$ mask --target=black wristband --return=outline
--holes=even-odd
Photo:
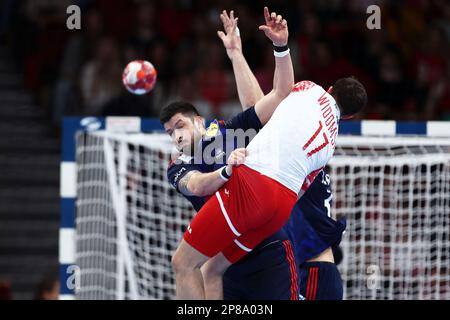
[[[273,45],[273,48],[275,52],[284,52],[288,50],[288,48],[289,50],[288,45],[282,46],[277,46]]]
[[[224,166],[221,171],[221,173],[220,173],[222,177],[228,180],[231,176],[227,173],[226,166]]]

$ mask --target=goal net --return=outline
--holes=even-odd
[[[344,284],[344,299],[450,299],[450,140],[424,137],[377,137],[339,136],[335,155],[329,165],[334,197],[332,212],[334,217],[346,216],[348,225],[341,244],[343,259],[339,266]],[[166,170],[172,149],[167,135],[138,133],[128,134],[100,131],[96,132],[79,132],[76,137],[77,183],[76,220],[76,263],[80,269],[79,287],[75,292],[77,299],[173,299],[175,291],[174,275],[170,264],[171,258],[194,212],[189,203],[172,188],[167,181]]]

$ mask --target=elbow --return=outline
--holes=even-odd
[[[193,195],[198,197],[202,197],[207,196],[211,194],[207,189],[205,186],[197,185],[192,185],[194,186],[190,186],[189,189],[192,194]]]
[[[248,97],[245,101],[244,100],[242,105],[244,110],[254,106],[257,105],[255,104],[265,96],[263,95],[261,96],[255,95],[250,97]]]
[[[293,88],[293,83],[292,86],[286,86],[283,88],[277,88],[277,90],[275,90],[275,93],[277,97],[280,101],[284,100],[291,92]]]
[[[292,91],[294,87],[294,81],[291,82],[282,89],[282,93],[281,94],[283,97],[283,99],[287,97]]]

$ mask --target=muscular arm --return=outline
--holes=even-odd
[[[242,53],[237,53],[230,58],[232,62],[233,70],[236,82],[239,99],[241,103],[242,107],[244,111],[250,107],[255,105],[257,101],[261,100],[264,94],[256,78],[248,65],[247,61]]]
[[[230,16],[225,9],[220,16],[225,32],[218,31],[218,35],[222,40],[228,56],[231,60],[240,102],[244,111],[250,107],[255,105],[264,95],[260,87],[258,82],[250,68],[242,52],[242,45],[238,27],[237,26],[237,20],[239,19],[234,17],[234,10],[230,11]]]
[[[185,195],[190,196],[195,196],[202,197],[210,195],[216,192],[226,181],[221,178],[220,175],[222,168],[215,171],[208,173],[202,173],[198,171],[192,171],[188,173],[180,180],[178,185],[179,191]]]
[[[263,126],[269,120],[276,108],[281,102],[285,98],[288,96],[292,89],[294,84],[294,74],[292,62],[290,54],[288,54],[282,57],[275,57],[274,86],[273,90],[256,103],[255,110]],[[283,46],[287,45],[288,36],[287,23],[282,17],[273,13],[269,16],[267,7],[264,8],[264,13],[266,21],[266,25],[260,26],[260,30],[263,30],[268,38],[272,40],[274,45],[279,46]]]
[[[193,171],[189,172],[179,181],[178,186],[179,191],[188,196],[195,196],[202,197],[210,195],[216,192],[219,188],[223,186],[226,181],[221,178],[220,172],[222,171],[223,167],[213,172],[207,173],[202,173],[198,171]],[[246,155],[246,151],[245,148],[240,148],[231,152],[231,153],[227,161],[227,174],[231,176],[234,166],[238,166],[244,163]]]

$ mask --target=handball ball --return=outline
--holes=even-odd
[[[128,91],[134,94],[141,95],[147,93],[153,89],[156,83],[157,75],[156,69],[154,67],[150,62],[141,60],[136,60],[129,63],[124,70],[122,76],[122,80],[124,85]]]

